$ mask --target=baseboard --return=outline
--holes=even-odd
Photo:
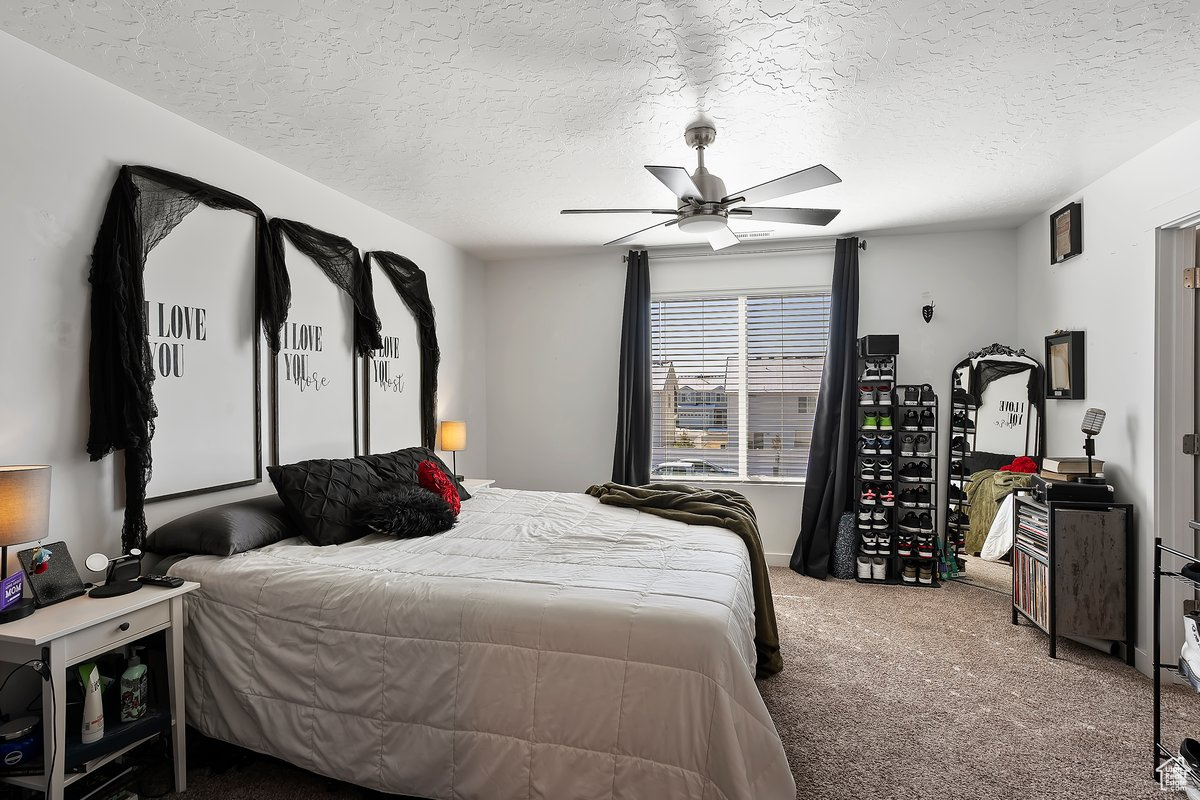
[[[779,553],[764,553],[766,562],[770,566],[788,567],[790,564],[791,554]]]

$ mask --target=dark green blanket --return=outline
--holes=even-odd
[[[745,544],[749,554],[755,606],[755,641],[757,656],[757,676],[763,678],[778,673],[782,668],[776,619],[766,563],[754,511],[749,501],[740,492],[724,489],[703,489],[683,484],[657,483],[639,487],[609,483],[589,487],[585,492],[605,504],[629,508],[691,525],[704,525],[723,528],[735,533]]]

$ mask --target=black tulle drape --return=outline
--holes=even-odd
[[[273,253],[279,269],[286,273],[283,239],[284,235],[302,253],[311,259],[327,276],[336,285],[351,297],[354,308],[354,328],[355,350],[363,356],[382,346],[380,334],[381,328],[370,287],[370,281],[357,248],[347,239],[300,222],[273,217],[269,224],[273,242]]]
[[[627,257],[627,273],[620,348],[617,428],[614,452],[612,481],[619,484],[638,486],[649,483],[651,462],[651,414],[652,393],[650,325],[651,291],[647,250],[629,250]]]
[[[435,447],[436,429],[436,400],[440,351],[437,339],[434,308],[430,299],[425,273],[410,260],[395,253],[384,251],[369,251],[364,256],[364,279],[368,292],[373,297],[371,267],[372,260],[378,263],[390,282],[417,322],[420,357],[420,384],[421,430],[422,446],[431,449]]]
[[[256,221],[255,271],[257,312],[269,346],[278,351],[280,330],[290,301],[290,283],[277,261],[264,212],[247,199],[185,176],[152,167],[122,165],[109,197],[93,252],[89,280],[92,286],[89,376],[90,417],[87,452],[94,462],[117,450],[124,450],[126,504],[121,544],[125,552],[143,545],[146,533],[144,502],[152,468],[151,445],[157,413],[152,388],[154,377],[144,315],[144,268],[147,255],[185,216],[201,204],[220,210],[236,210],[252,215]]]
[[[822,580],[828,576],[830,558],[841,515],[852,503],[857,451],[857,337],[859,301],[858,237],[837,239],[831,301],[830,341],[824,365],[806,476],[800,531],[790,562],[791,569]]]

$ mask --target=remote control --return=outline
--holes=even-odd
[[[183,585],[185,581],[181,578],[165,575],[143,575],[137,579],[143,584],[173,588],[177,588]]]

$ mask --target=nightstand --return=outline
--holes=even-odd
[[[0,661],[18,665],[36,659],[47,663],[51,680],[43,680],[42,703],[44,762],[51,767],[42,775],[0,776],[0,780],[36,791],[44,791],[48,800],[61,800],[65,786],[160,734],[170,733],[173,747],[175,788],[178,793],[186,790],[183,636],[184,632],[183,595],[200,587],[198,583],[188,582],[178,588],[147,586],[126,595],[99,599],[82,596],[37,610],[33,615],[0,627]],[[165,631],[169,708],[149,709],[145,718],[129,723],[106,719],[104,739],[84,746],[78,732],[65,730],[67,669],[161,631]]]
[[[480,479],[464,478],[461,482],[468,492],[473,493],[479,489],[490,487],[495,484],[495,479]]]

